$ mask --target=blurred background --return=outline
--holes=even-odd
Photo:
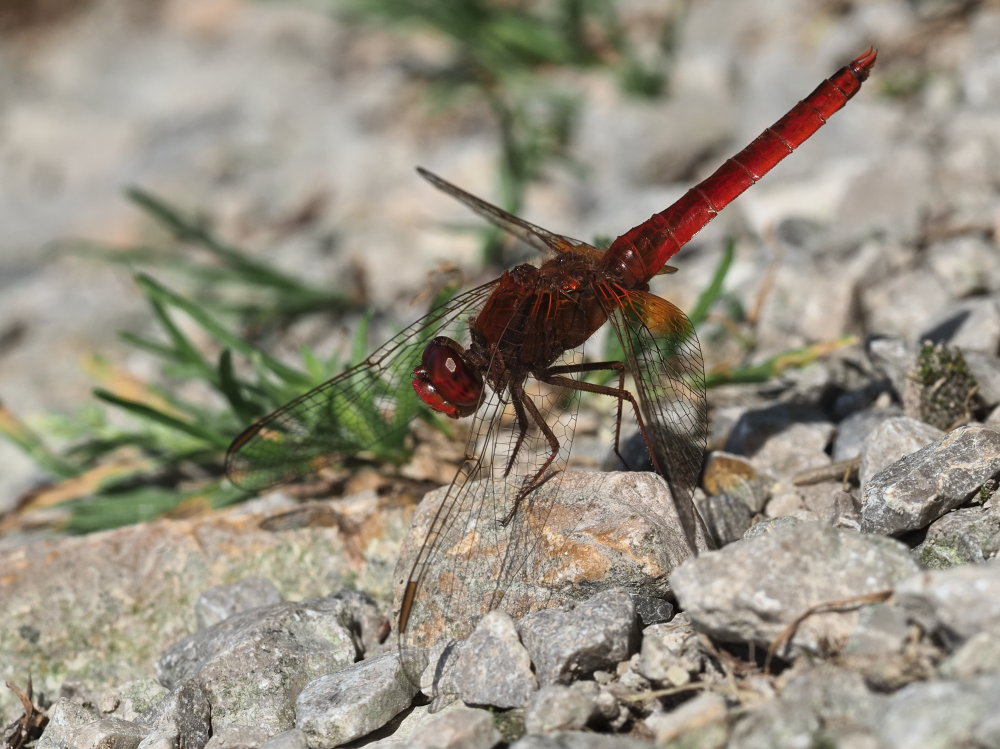
[[[125,498],[139,475],[155,474],[169,493],[216,476],[224,444],[257,409],[330,374],[351,347],[368,348],[410,321],[448,284],[481,282],[531,254],[500,241],[462,206],[429,188],[413,171],[418,164],[546,228],[588,241],[613,238],[669,204],[866,47],[878,47],[879,61],[863,91],[806,145],[740,199],[674,259],[681,273],[657,281],[656,291],[690,310],[731,246],[735,251],[710,327],[699,329],[709,372],[734,372],[800,347],[829,346],[847,334],[919,337],[940,310],[974,297],[997,307],[1000,206],[1000,3],[986,0],[697,0],[537,0],[328,0],[22,0],[0,5],[0,429],[0,511],[33,502],[38,523],[57,502],[100,493],[114,481]],[[275,356],[253,402],[234,403],[232,381],[261,363],[256,351]],[[967,333],[996,354],[1000,331],[978,327]],[[143,488],[153,515],[163,498]]]

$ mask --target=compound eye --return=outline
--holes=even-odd
[[[480,372],[467,361],[464,350],[457,342],[445,337],[439,337],[432,340],[424,350],[421,365],[413,370],[413,387],[420,398],[432,408],[454,419],[472,414],[478,405],[483,391],[483,380]]]

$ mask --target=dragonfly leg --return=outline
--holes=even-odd
[[[534,422],[550,446],[550,453],[544,462],[518,493],[509,512],[499,523],[503,526],[508,525],[515,515],[523,499],[532,491],[541,485],[543,477],[558,455],[560,448],[560,442],[532,400],[525,392],[521,384],[512,382],[509,389],[513,406],[518,419],[520,432],[518,436],[514,451],[508,463],[507,472],[509,473],[527,431],[528,417]]]
[[[648,448],[651,443],[639,405],[634,396],[624,385],[625,365],[620,361],[605,361],[552,367],[538,374],[537,379],[543,382],[573,390],[611,396],[618,401],[615,431],[614,453],[627,468],[628,463],[622,454],[620,448],[621,427],[624,401],[629,401],[634,412],[639,430]],[[617,388],[585,382],[565,375],[586,373],[595,371],[612,371],[618,373],[619,384]],[[648,449],[654,470],[664,476],[653,450]]]

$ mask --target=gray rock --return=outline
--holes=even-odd
[[[918,335],[918,340],[928,340],[934,343],[945,343],[963,350],[976,350],[994,353],[1000,349],[1000,298],[994,295],[966,299],[947,306],[939,311],[930,319],[925,322],[923,331]]]
[[[309,746],[315,749],[329,749],[366,735],[383,726],[409,705],[417,691],[403,672],[397,653],[391,652],[360,662],[336,672],[313,679],[301,691],[295,705],[295,726],[304,732]]]
[[[898,653],[902,651],[911,635],[908,618],[903,608],[896,604],[879,603],[861,607],[857,624],[846,643],[843,651],[845,656],[874,657],[883,653]]]
[[[158,681],[151,678],[130,681],[115,690],[115,706],[113,712],[114,716],[125,720],[134,721],[143,713],[166,696],[168,692]]]
[[[199,628],[206,628],[242,611],[258,607],[282,602],[282,596],[275,586],[268,580],[257,577],[248,577],[235,582],[210,588],[200,594],[194,607]]]
[[[935,442],[899,460],[874,476],[863,488],[862,530],[872,533],[897,534],[924,527],[950,510],[963,504],[986,482],[1000,473],[1000,431],[973,423],[957,429]]]
[[[612,589],[598,594],[571,610],[544,610],[526,616],[519,621],[518,626],[522,641],[530,656],[540,685],[569,682],[598,670],[608,668],[628,659],[638,645],[639,637],[635,607],[628,593],[620,589]]]
[[[855,529],[859,526],[860,518],[851,495],[843,490],[843,481],[827,481],[819,483],[785,486],[777,489],[766,507],[766,512],[769,517],[794,516],[802,519],[820,522],[827,525]]]
[[[99,713],[92,708],[86,707],[64,698],[59,698],[47,710],[49,720],[42,735],[37,744],[41,749],[62,749],[70,744],[77,733],[86,725],[99,719]]]
[[[831,459],[835,462],[840,462],[860,456],[870,434],[884,421],[889,418],[902,416],[901,410],[897,408],[869,408],[864,410],[853,413],[837,424],[836,433],[832,445]]]
[[[908,341],[897,337],[884,337],[871,339],[867,345],[867,350],[873,364],[888,379],[896,393],[901,397],[905,383],[917,353],[917,347]]]
[[[787,477],[799,471],[830,462],[825,449],[835,429],[820,410],[809,406],[781,404],[763,409],[745,412],[727,438],[726,451],[750,457],[757,471],[777,477]]]
[[[994,623],[987,628],[971,636],[948,657],[940,663],[939,672],[943,678],[961,680],[976,676],[1000,673],[1000,623]]]
[[[299,692],[310,679],[339,669],[354,662],[356,654],[354,642],[336,614],[306,603],[282,603],[239,613],[207,629],[199,631],[175,644],[157,660],[157,672],[163,684],[174,685],[195,678],[209,694],[213,733],[220,733],[231,725],[252,725],[277,733],[294,726],[294,705]]]
[[[991,353],[976,351],[963,351],[965,362],[978,387],[975,394],[977,402],[988,408],[993,408],[1000,403],[1000,358]]]
[[[797,528],[805,522],[816,522],[815,520],[805,521],[798,517],[787,515],[781,515],[773,518],[765,518],[753,525],[744,535],[743,540],[751,540],[784,528]]]
[[[378,652],[391,631],[391,623],[377,603],[365,592],[354,590],[343,590],[323,597],[310,599],[306,602],[311,608],[332,614],[353,637],[359,657]]]
[[[179,749],[178,736],[174,733],[154,731],[145,736],[138,745],[137,749]]]
[[[702,482],[709,496],[724,495],[740,499],[754,513],[761,512],[770,493],[770,489],[773,479],[759,473],[751,461],[743,456],[716,450],[709,453],[705,465]]]
[[[303,731],[297,728],[293,728],[270,738],[261,745],[261,749],[308,749],[307,738]]]
[[[740,538],[752,523],[753,512],[741,498],[727,494],[700,496],[695,505],[715,542],[716,546],[720,547]]]
[[[469,638],[462,645],[452,676],[453,682],[462,701],[470,705],[483,705],[501,708],[523,707],[538,687],[527,650],[521,643],[513,620],[503,611],[492,611],[482,618]]]
[[[391,598],[390,570],[411,511],[394,500],[372,496],[349,500],[352,525],[340,530],[330,518],[330,503],[309,503],[296,510],[314,508],[290,527],[287,521],[279,533],[268,528],[276,513],[265,505],[249,505],[188,519],[163,520],[89,535],[38,541],[16,548],[0,549],[0,569],[5,571],[3,591],[6,617],[0,619],[0,680],[21,681],[25,673],[34,672],[36,692],[58,694],[64,679],[71,679],[91,693],[150,676],[150,665],[168,646],[196,629],[192,592],[251,574],[272,580],[289,600],[305,600],[349,583],[380,597],[384,606]],[[0,688],[0,716],[14,711],[17,700],[10,691]],[[37,662],[49,664],[44,672],[38,671]],[[69,620],[63,612],[75,612]]]
[[[791,423],[784,429],[771,436],[753,455],[753,464],[763,473],[780,478],[788,478],[803,470],[824,466],[831,461],[826,449],[835,432],[835,425],[828,421],[812,421]]]
[[[135,749],[139,744],[149,733],[148,729],[135,723],[115,718],[101,718],[79,728],[67,743],[73,749]]]
[[[141,714],[139,721],[156,732],[176,736],[179,749],[202,749],[212,735],[212,708],[208,691],[198,680],[190,679],[180,684],[153,706]]]
[[[636,667],[639,674],[653,682],[668,682],[676,686],[679,680],[677,676],[678,670],[687,676],[687,680],[702,670],[705,656],[699,644],[696,633],[692,627],[686,614],[682,613],[669,623],[657,624],[645,628],[642,633],[642,642]]]
[[[546,734],[533,734],[527,735],[510,745],[510,749],[649,749],[650,745],[648,741],[621,735],[592,733],[577,731],[557,731]]]
[[[543,687],[535,694],[526,708],[524,718],[525,728],[528,733],[549,733],[560,730],[575,730],[584,728],[594,718],[603,713],[599,703],[603,691],[593,681],[578,681],[569,685],[551,684]]]
[[[992,244],[981,237],[968,235],[947,238],[932,243],[926,250],[926,259],[953,298],[965,298],[981,292],[985,289],[994,289],[1000,287],[995,264],[991,261],[993,250]]]
[[[645,724],[654,734],[657,746],[671,746],[675,745],[700,749],[725,746],[729,733],[726,701],[721,695],[710,691],[705,691],[666,713],[655,713],[644,720]]]
[[[672,603],[663,599],[634,593],[632,597],[642,626],[647,626],[658,623],[670,621],[674,616],[674,607]]]
[[[884,698],[868,689],[861,675],[829,665],[799,669],[785,677],[780,698],[760,703],[740,718],[734,727],[728,746],[750,749],[791,746],[854,746],[841,742],[843,738],[870,735],[883,707]]]
[[[739,749],[771,749],[775,747],[814,746],[864,747],[861,737],[873,737],[886,699],[868,689],[861,675],[827,665],[808,667],[786,676],[781,698],[760,703],[738,719],[727,745]]]
[[[994,560],[983,564],[969,565],[918,573],[901,582],[896,588],[896,600],[928,632],[935,632],[946,642],[960,642],[993,626],[1000,618],[1000,560]]]
[[[665,481],[650,473],[592,473],[567,471],[541,486],[506,526],[485,515],[476,525],[455,524],[435,546],[420,586],[404,640],[408,651],[429,650],[436,641],[465,640],[475,626],[478,615],[493,604],[516,619],[530,611],[586,599],[597,589],[618,586],[655,598],[669,597],[668,573],[693,553]],[[407,542],[396,569],[396,602],[403,600],[403,588],[428,529],[445,495],[439,490],[428,495],[418,506]],[[493,485],[477,483],[467,501],[492,507],[492,497],[474,496]],[[699,527],[698,548],[706,547]],[[503,587],[503,597],[496,596],[498,585]],[[498,578],[497,570],[508,570]]]
[[[923,568],[938,569],[972,563],[979,563],[994,557],[1000,549],[1000,515],[994,507],[973,506],[960,508],[948,513],[931,524],[923,542],[914,549],[914,555]]]
[[[995,673],[960,681],[935,681],[911,684],[904,687],[890,697],[877,726],[878,734],[886,746],[913,749],[935,749],[949,747],[992,747],[1000,745],[1000,714],[997,710],[997,696],[1000,692],[1000,676]]]
[[[695,628],[727,641],[752,642],[767,647],[791,622],[817,604],[890,589],[900,580],[914,573],[917,568],[905,545],[885,538],[868,536],[849,530],[831,528],[815,523],[801,523],[774,529],[750,539],[744,539],[718,551],[706,553],[685,563],[670,577],[684,611],[688,613]],[[792,650],[819,653],[836,652],[854,627],[858,615],[855,611],[816,613],[801,622],[789,644]]]
[[[458,705],[442,711],[433,717],[426,725],[409,736],[406,743],[408,749],[490,749],[502,741],[501,735],[495,724],[493,714],[485,710]]]
[[[872,429],[861,451],[861,461],[859,469],[859,481],[862,492],[875,475],[900,459],[936,441],[944,435],[943,431],[907,416],[893,416],[882,420]]]
[[[271,731],[258,727],[231,725],[222,732],[213,735],[206,745],[205,749],[257,749],[263,746],[271,736]]]

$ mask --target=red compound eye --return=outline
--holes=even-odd
[[[483,391],[483,382],[480,372],[469,364],[465,357],[464,349],[456,342],[446,337],[437,337],[428,344],[424,351],[421,364],[413,370],[413,387],[420,398],[433,409],[455,419],[472,414],[478,405]]]

